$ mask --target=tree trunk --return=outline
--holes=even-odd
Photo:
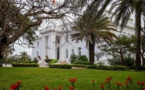
[[[124,60],[123,53],[121,51],[120,49],[120,51],[121,63],[122,67],[124,64]]]
[[[135,24],[136,30],[135,28],[137,37],[136,43],[137,41],[136,50],[136,62],[135,67],[136,65],[136,70],[139,71],[141,66],[141,56],[140,58],[141,54],[141,51],[140,53],[141,47],[141,12],[139,6],[140,8],[139,4],[140,6],[140,2],[139,1],[136,7],[136,11],[135,20],[136,18]]]
[[[90,43],[89,44],[89,57],[90,65],[93,65],[94,63],[94,52],[95,44],[93,43],[94,44]]]

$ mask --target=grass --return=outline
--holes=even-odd
[[[113,78],[111,82],[111,84],[112,90],[116,90],[115,82],[118,81],[123,83],[123,88],[122,86],[120,90],[126,90],[124,83],[124,82],[128,76],[131,76],[133,78],[135,85],[137,81],[145,81],[145,71],[138,72],[132,71],[110,71],[98,70],[82,69],[78,70],[68,69],[58,69],[40,68],[0,68],[0,90],[8,90],[9,86],[20,80],[22,82],[23,86],[20,90],[45,90],[42,88],[46,85],[50,87],[51,89],[52,90],[53,88],[57,88],[61,85],[63,86],[63,90],[69,90],[69,88],[70,84],[68,80],[71,78],[77,78],[77,80],[75,84],[76,88],[75,90],[93,90],[92,87],[92,82],[91,82],[94,78],[95,82],[96,90],[101,90],[100,87],[101,84],[104,83],[105,80],[107,76],[112,76]],[[136,84],[136,90],[140,90],[138,86]],[[106,89],[104,90],[109,90],[105,87]]]

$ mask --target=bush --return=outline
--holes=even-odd
[[[59,64],[49,64],[49,67],[52,68],[58,68],[67,69],[71,69],[73,67],[71,65],[63,64],[65,65]]]
[[[0,67],[2,67],[2,64],[0,64]]]
[[[115,70],[124,71],[129,70],[129,68],[125,66],[101,66],[91,65],[86,68],[90,69],[94,69],[105,70]]]
[[[57,63],[59,61],[56,59],[45,59],[45,62],[48,63]]]
[[[129,68],[125,66],[106,66],[106,70],[117,70],[122,71],[129,70]]]
[[[121,65],[121,61],[120,58],[114,58],[112,59],[108,59],[108,63],[111,65]]]
[[[89,69],[97,69],[97,66],[95,65],[90,65],[86,67]]]
[[[73,64],[70,66],[75,67],[87,67],[89,65],[85,65],[77,64]]]
[[[71,63],[72,63],[78,59],[78,56],[74,54],[73,53],[70,57]]]
[[[73,64],[78,64],[85,65],[89,65],[89,62],[88,61],[84,61],[78,60],[79,61],[74,61]]]
[[[12,66],[15,67],[39,67],[39,64],[35,63],[12,63]]]
[[[59,61],[56,59],[50,59],[50,63],[57,63]]]
[[[86,55],[81,55],[78,60],[84,61],[88,61],[88,57],[87,59]]]
[[[124,58],[124,62],[125,66],[126,66],[130,67],[134,65],[134,61],[136,61],[131,57],[129,56]]]

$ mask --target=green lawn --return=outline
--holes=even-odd
[[[119,90],[126,90],[125,87],[124,82],[128,76],[131,76],[133,78],[134,82],[135,85],[137,81],[145,81],[145,71],[138,72],[132,71],[110,71],[98,70],[82,69],[78,70],[66,69],[58,69],[40,68],[0,68],[0,90],[8,90],[8,87],[10,87],[10,85],[20,80],[22,82],[23,86],[20,90],[45,90],[42,88],[46,85],[50,87],[51,89],[59,87],[61,85],[63,86],[63,90],[70,90],[68,89],[70,85],[69,81],[69,78],[77,78],[77,80],[75,84],[76,88],[75,90],[93,90],[92,87],[91,81],[94,79],[96,81],[95,86],[96,86],[96,90],[101,90],[100,87],[101,84],[104,83],[105,80],[107,76],[112,76],[113,78],[111,82],[112,90],[116,90],[116,87],[115,82],[118,81],[123,83],[123,87]],[[136,90],[140,90],[136,84]],[[104,90],[109,90],[105,87],[106,89]]]

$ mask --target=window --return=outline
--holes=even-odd
[[[68,36],[66,36],[66,42],[68,42]]]
[[[59,44],[60,43],[60,39],[57,39],[57,43]]]
[[[72,49],[72,54],[74,54],[74,49]]]
[[[81,56],[81,47],[78,47],[78,55]]]
[[[66,58],[68,58],[68,50],[66,50]]]
[[[39,56],[39,52],[37,50],[37,58]]]
[[[37,42],[37,47],[39,47],[39,42]]]

